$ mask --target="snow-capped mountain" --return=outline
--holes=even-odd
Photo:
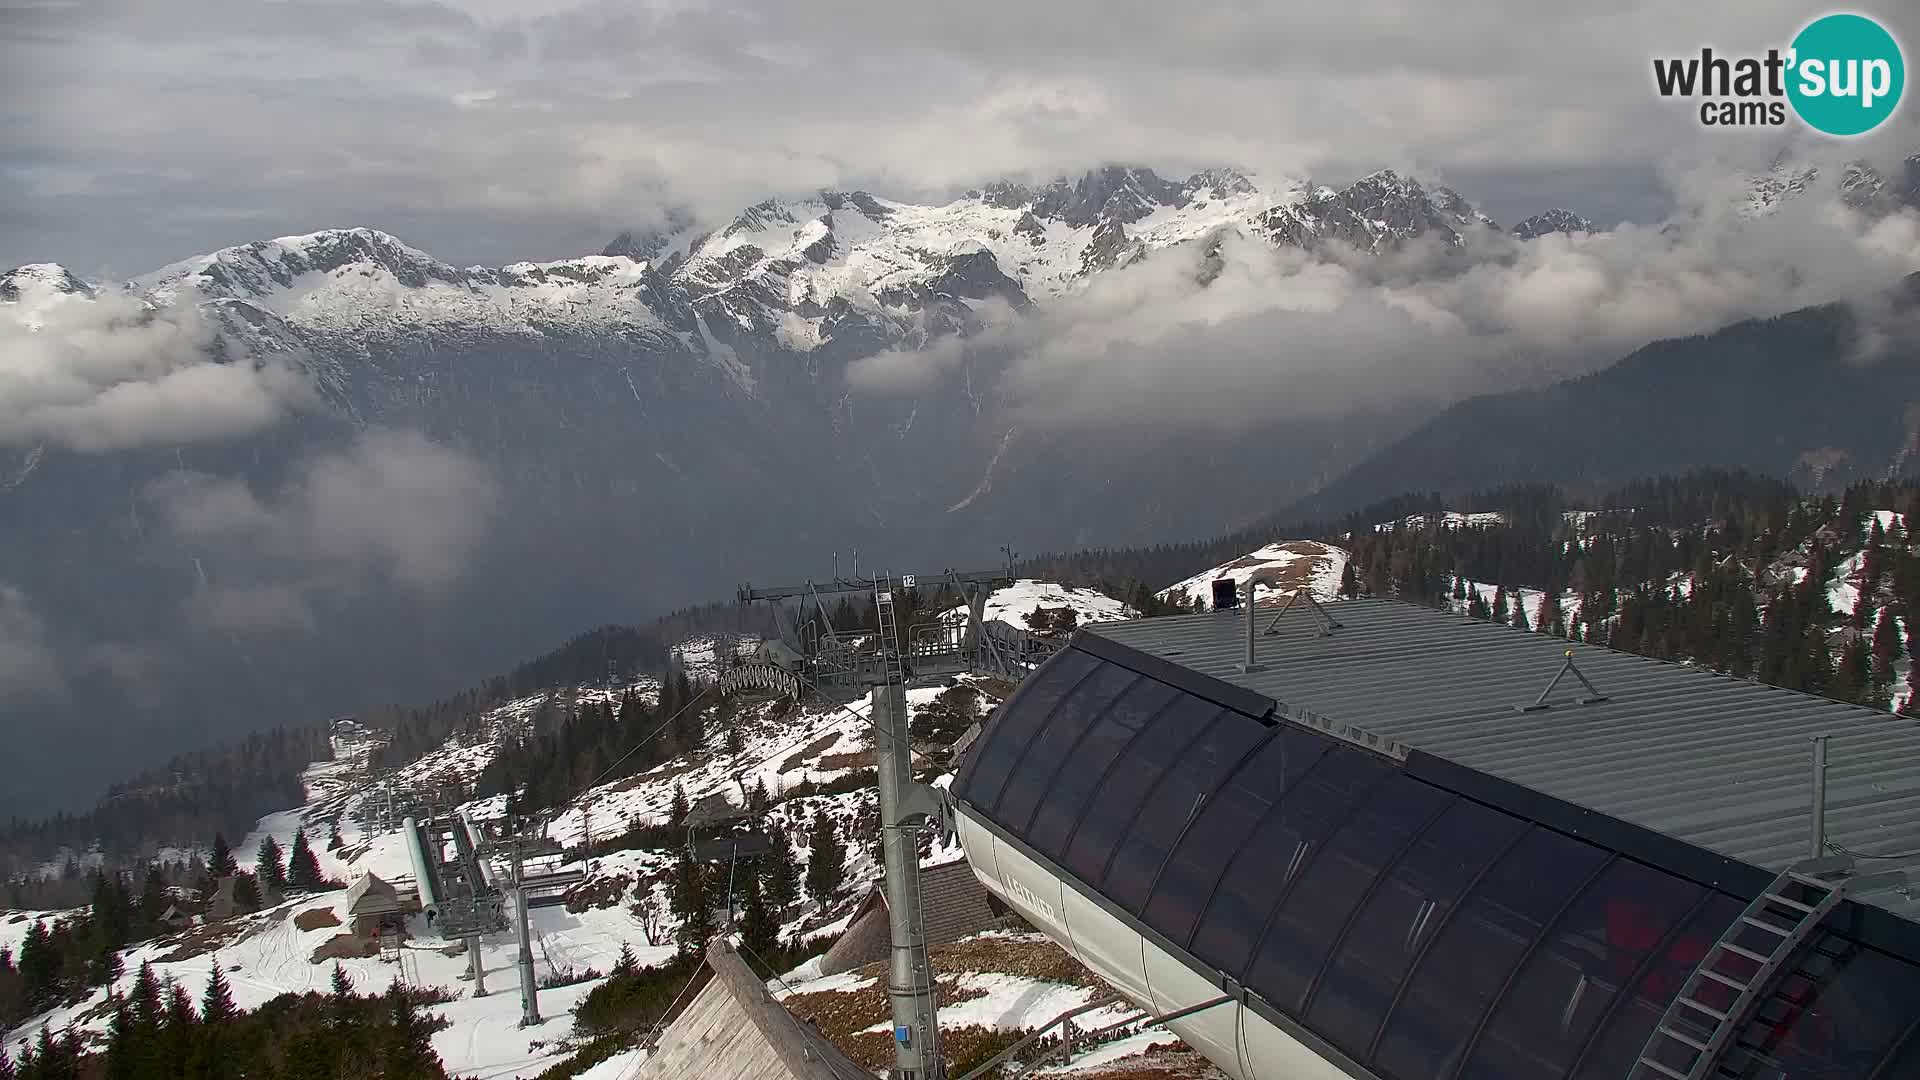
[[[1867,162],[1854,162],[1844,166],[1835,182],[1840,199],[1844,204],[1861,213],[1877,216],[1903,209],[1920,209],[1920,153],[1904,160],[1897,177],[1886,177]],[[1820,167],[1782,158],[1768,171],[1748,178],[1744,193],[1736,209],[1745,216],[1758,217],[1773,213],[1785,202],[1812,190],[1822,182]]]
[[[176,263],[130,282],[131,291],[163,306],[190,294],[202,301],[228,300],[248,304],[311,330],[346,333],[372,329],[447,327],[470,329],[501,329],[564,323],[574,326],[691,331],[691,315],[668,281],[647,262],[625,257],[593,256],[548,263],[518,263],[499,268],[455,268],[378,230],[354,228],[255,242]]]
[[[1529,240],[1553,233],[1576,234],[1598,232],[1593,222],[1569,210],[1556,208],[1526,219],[1513,228],[1513,234],[1523,240]]]

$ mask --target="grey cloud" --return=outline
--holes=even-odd
[[[44,623],[23,591],[0,582],[0,701],[18,702],[59,698],[64,692],[64,682]]]
[[[1864,300],[1883,294],[1903,275],[1920,269],[1920,216],[1909,212],[1872,222],[1842,210],[1829,191],[1818,191],[1759,221],[1708,215],[1671,228],[1627,227],[1610,234],[1520,242],[1499,234],[1483,235],[1466,254],[1415,244],[1393,255],[1317,258],[1230,233],[1220,237],[1216,253],[1194,243],[1095,278],[1083,290],[970,338],[964,348],[1000,350],[1012,359],[1002,387],[1024,425],[1041,428],[1111,425],[1229,428],[1457,400],[1461,397],[1588,372],[1652,340],[1708,331],[1732,321],[1838,300]],[[881,354],[851,368],[853,388],[868,393],[916,393],[960,361],[963,345],[952,340],[927,355]]]
[[[0,444],[50,443],[81,451],[102,451],[157,444],[165,445],[244,434],[270,425],[310,397],[311,387],[299,373],[278,362],[220,363],[207,356],[213,335],[195,304],[186,304],[155,312],[125,294],[107,293],[93,303],[63,297],[46,304],[18,304],[0,308]]]
[[[409,431],[369,431],[346,450],[310,458],[282,488],[263,497],[238,480],[174,472],[148,490],[148,499],[161,509],[171,530],[186,542],[205,546],[244,567],[264,562],[272,576],[263,581],[216,582],[222,592],[201,599],[201,613],[214,621],[257,619],[298,625],[302,608],[268,586],[298,590],[348,580],[385,582],[412,589],[438,589],[457,579],[485,534],[485,527],[499,507],[499,490],[485,467],[463,454]]]
[[[1175,168],[1220,164],[1320,176],[1393,165],[1435,175],[1577,177],[1592,169],[1659,171],[1739,143],[1761,158],[1778,134],[1709,136],[1685,107],[1652,94],[1649,59],[1713,44],[1728,49],[1777,45],[1807,17],[1805,6],[1780,0],[1683,5],[1643,2],[1545,12],[1529,0],[1450,5],[1444,15],[1412,0],[1184,6],[985,0],[958,17],[950,5],[747,2],[612,4],[593,1],[250,5],[210,0],[158,6],[121,1],[35,17],[37,40],[0,39],[0,69],[33,90],[37,108],[0,117],[0,173],[31,192],[29,227],[0,246],[0,263],[38,259],[139,266],[229,242],[323,225],[409,223],[403,236],[458,263],[578,254],[576,236],[610,232],[664,203],[691,205],[714,218],[773,192],[862,185],[905,195],[944,193],[1006,173],[1054,174],[1117,159]],[[1652,194],[1602,213],[1648,220],[1665,207]],[[1527,214],[1581,190],[1571,178],[1538,193]],[[1920,12],[1882,13],[1910,41],[1920,40]],[[1863,139],[1854,150],[1893,146],[1892,136]]]

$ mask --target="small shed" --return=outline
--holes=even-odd
[[[369,872],[352,883],[346,891],[348,918],[355,936],[367,939],[404,934],[406,918],[422,910],[417,895],[412,889],[403,889]]]
[[[768,994],[764,981],[745,965],[726,938],[719,938],[708,947],[707,963],[714,976],[667,1030],[641,1064],[636,1080],[870,1080],[873,1074],[852,1061],[808,1023],[801,1022]]]
[[[920,883],[928,946],[947,944],[977,933],[1006,926],[1015,916],[982,886],[964,859],[920,869]],[[876,883],[861,902],[844,933],[821,959],[821,974],[837,974],[887,959],[891,943],[888,910],[883,889]]]
[[[215,881],[212,894],[207,903],[205,915],[209,920],[222,920],[232,918],[238,915],[276,905],[283,899],[276,890],[260,890],[257,880],[255,884],[256,891],[261,893],[259,907],[252,909],[242,908],[236,898],[236,889],[242,875],[236,874],[219,878]]]

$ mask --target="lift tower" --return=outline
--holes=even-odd
[[[925,824],[944,821],[942,792],[912,780],[908,714],[904,694],[906,679],[999,669],[1004,652],[982,625],[985,600],[992,587],[1013,582],[1009,570],[900,577],[845,578],[771,589],[739,588],[739,602],[773,601],[778,612],[784,602],[796,599],[816,605],[826,628],[824,641],[802,641],[800,675],[810,686],[830,695],[838,688],[867,687],[871,700],[870,722],[874,728],[885,878],[891,937],[888,991],[892,1009],[895,1057],[891,1080],[943,1080],[932,969],[927,949],[924,915],[920,903],[917,833]],[[942,584],[953,585],[967,603],[965,624],[938,622],[899,633],[896,619],[897,589]],[[871,647],[843,642],[831,622],[824,596],[863,592],[872,596],[879,632]]]

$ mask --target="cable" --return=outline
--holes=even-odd
[[[1827,841],[1825,846],[1834,851],[1857,859],[1874,860],[1920,859],[1920,851],[1914,851],[1879,854],[1872,854],[1855,851],[1832,841]]]

